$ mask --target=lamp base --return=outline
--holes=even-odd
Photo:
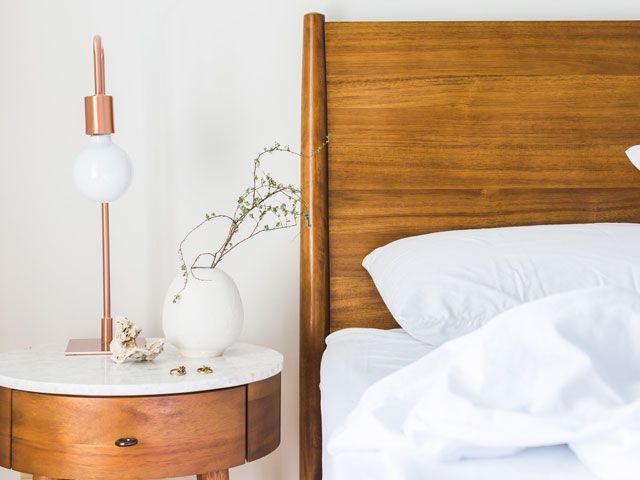
[[[101,339],[70,339],[65,350],[65,356],[111,355],[112,351],[105,351],[101,350]],[[141,348],[145,346],[146,340],[143,338],[137,337],[136,342],[137,346]]]
[[[65,352],[65,356],[92,355],[111,355],[112,351],[103,351],[101,348],[101,339],[71,339],[68,343]]]

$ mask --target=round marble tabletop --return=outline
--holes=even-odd
[[[231,345],[220,357],[201,359],[190,359],[182,357],[178,351],[170,345],[166,345],[163,353],[152,362],[116,364],[107,356],[64,356],[65,344],[56,344],[30,347],[0,354],[0,387],[39,393],[91,396],[142,396],[183,393],[212,390],[247,384],[274,376],[282,370],[283,357],[280,353],[265,347],[242,343]],[[170,370],[181,365],[186,366],[187,374],[180,377],[170,375]],[[197,373],[197,368],[204,365],[210,366],[213,370],[212,374]]]

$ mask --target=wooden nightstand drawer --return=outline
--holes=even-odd
[[[246,429],[246,386],[222,390],[176,395],[141,397],[78,397],[49,395],[13,391],[12,469],[20,471],[31,472],[56,478],[97,479],[154,478],[191,475],[195,472],[207,472],[227,469],[245,463]],[[137,443],[131,446],[116,446],[117,439],[132,439],[121,444]],[[0,427],[0,443],[3,431]]]

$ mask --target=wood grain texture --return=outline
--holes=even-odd
[[[301,225],[300,317],[300,477],[309,480],[320,480],[322,476],[321,467],[321,430],[319,382],[321,357],[324,350],[324,341],[329,329],[329,266],[328,199],[327,190],[328,172],[326,147],[313,154],[325,141],[327,134],[327,122],[324,43],[324,16],[317,14],[307,14],[304,19],[302,79],[302,119],[301,160],[303,208],[308,209],[311,226]]]
[[[222,470],[224,471],[208,472],[210,473],[201,474],[197,475],[197,480],[229,480],[229,471],[227,470]]]
[[[11,390],[0,387],[0,467],[11,468]]]
[[[623,150],[640,141],[640,55],[640,22],[504,22],[366,23],[327,23],[325,27],[329,144],[328,180],[330,276],[330,331],[351,327],[397,327],[360,262],[373,249],[402,237],[444,230],[536,224],[623,221],[640,221],[640,175],[627,160]]]
[[[272,452],[279,446],[281,437],[281,373],[267,379],[247,385],[247,449],[246,460],[250,462],[263,457]]]
[[[37,394],[18,391],[13,391],[13,469],[58,478],[75,478],[103,480],[129,478],[160,478],[186,476],[199,472],[214,472],[245,463],[245,448],[246,387],[191,394],[147,397],[74,397]],[[132,436],[138,439],[138,445],[123,448],[114,446],[115,439]]]
[[[305,16],[302,120],[303,152],[309,152],[329,132],[328,158],[302,161],[302,191],[314,215],[313,228],[302,233],[301,280],[301,479],[321,479],[321,440],[318,386],[320,357],[327,332],[349,327],[397,327],[360,262],[374,248],[407,236],[446,230],[535,224],[640,221],[640,176],[627,160],[623,151],[640,140],[640,22],[387,22],[325,23],[320,15]]]

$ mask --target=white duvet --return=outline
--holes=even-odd
[[[385,458],[389,477],[412,470],[412,465],[427,462],[453,462],[469,458],[509,456],[529,447],[567,444],[588,469],[601,479],[637,479],[640,475],[640,296],[631,291],[613,287],[598,287],[555,295],[514,308],[496,317],[479,330],[447,343],[428,355],[384,378],[368,389],[344,426],[329,439],[328,450],[333,455],[351,455],[361,452],[379,452]]]

